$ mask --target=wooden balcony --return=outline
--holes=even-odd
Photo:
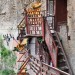
[[[27,35],[26,33],[25,37],[40,37],[44,36],[44,20],[41,14],[40,9],[35,10],[37,11],[33,10],[31,11],[27,11],[27,13],[25,17],[26,25],[26,29]]]

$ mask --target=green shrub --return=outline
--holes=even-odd
[[[15,74],[14,70],[10,70],[6,69],[2,71],[2,75],[15,75]]]

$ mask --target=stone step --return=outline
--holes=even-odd
[[[55,41],[56,42],[58,42],[57,38]]]
[[[57,61],[61,63],[66,62],[66,60],[65,59],[61,59]]]
[[[63,56],[65,55],[61,52],[57,54],[59,55],[57,56]]]
[[[64,70],[68,70],[69,68],[66,66],[61,67],[59,68],[64,71]]]
[[[62,49],[60,48],[62,47],[58,46],[57,45],[58,49]]]

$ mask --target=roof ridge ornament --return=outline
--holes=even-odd
[[[32,4],[32,8],[35,9],[40,8],[42,4],[40,1],[36,1],[36,2]]]

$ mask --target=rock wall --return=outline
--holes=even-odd
[[[72,70],[74,74],[72,75],[75,75],[75,0],[67,0],[67,25],[64,25],[60,26],[60,34],[59,32],[60,36],[61,40],[62,38],[63,45],[65,49],[65,51],[68,57],[68,59],[70,63]],[[67,26],[68,26],[68,27],[67,28]]]
[[[69,57],[69,60],[71,64],[74,74],[75,75],[75,0],[67,0],[67,10],[68,14],[67,18],[68,24],[67,23],[68,27],[68,35],[70,38],[70,40],[68,40],[70,49],[69,49],[68,53]]]
[[[5,35],[10,34],[14,36],[16,38],[18,34],[17,25],[20,23],[24,16],[22,14],[24,10],[23,9],[23,5],[21,1],[22,0],[0,0],[0,35]],[[9,46],[8,47],[5,39],[4,41],[4,45],[11,50],[14,48],[14,41],[11,40],[11,42],[9,42]],[[17,73],[18,69],[18,66],[16,66],[19,65],[17,62],[15,63],[17,64],[15,67],[14,69]],[[17,55],[17,57],[18,57],[18,56]]]
[[[17,26],[22,19],[23,17],[22,12],[23,14],[23,9],[22,5],[21,0],[0,0],[0,34],[8,34],[12,33],[13,35],[17,35]]]

